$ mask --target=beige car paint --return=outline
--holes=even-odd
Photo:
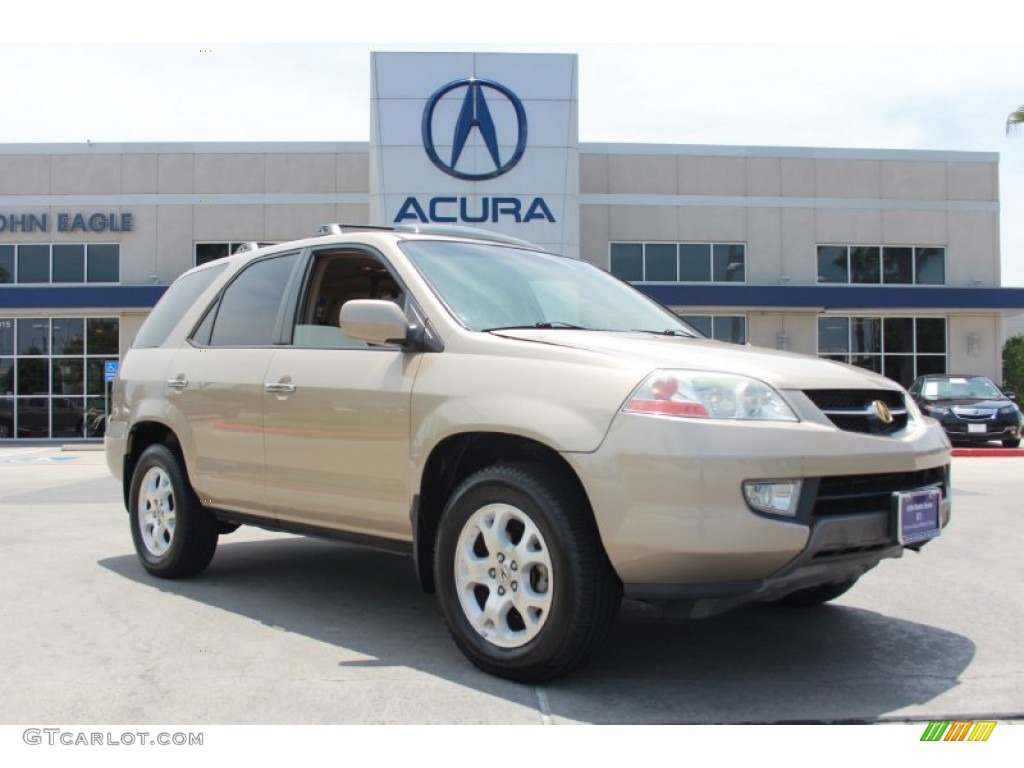
[[[332,243],[356,242],[381,252],[419,303],[445,348],[441,353],[371,350],[228,349],[212,352],[193,349],[184,340],[224,277],[181,320],[162,349],[130,352],[115,391],[122,420],[108,429],[108,462],[119,477],[125,448],[125,424],[150,418],[170,426],[179,435],[195,490],[215,506],[410,541],[409,508],[431,451],[448,436],[473,431],[498,432],[529,437],[563,454],[586,488],[610,560],[623,582],[656,583],[723,581],[767,577],[789,562],[808,541],[804,525],[761,517],[748,510],[742,495],[743,480],[894,471],[941,466],[949,462],[949,444],[939,426],[914,411],[903,434],[882,438],[843,432],[832,426],[799,390],[822,388],[901,390],[892,381],[856,368],[771,350],[644,334],[551,330],[471,332],[461,326],[396,248],[403,234],[364,232],[332,239]],[[708,421],[619,413],[623,403],[647,375],[657,368],[703,370],[752,376],[778,388],[802,421],[798,423]],[[231,381],[192,396],[169,395],[160,385],[181,373],[191,381]],[[296,393],[283,396],[263,391],[266,383],[295,383]],[[288,244],[287,249],[326,247],[322,237]],[[244,253],[230,258],[227,277],[253,256]],[[240,370],[266,369],[260,381],[241,380]],[[263,402],[264,427],[246,433]],[[263,504],[257,497],[263,476],[267,478]],[[949,499],[943,500],[942,515],[948,521]],[[265,450],[266,464],[261,478],[260,452]],[[180,350],[169,362],[167,350]]]

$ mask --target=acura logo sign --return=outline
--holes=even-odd
[[[525,152],[527,139],[527,123],[525,110],[521,101],[510,89],[494,81],[472,78],[453,81],[437,90],[427,101],[422,120],[422,139],[426,153],[435,166],[450,176],[467,181],[481,181],[495,178],[508,172],[519,162]],[[492,113],[492,107],[500,108],[503,103],[511,105],[515,115],[516,136],[499,135]],[[473,164],[470,153],[464,151],[467,143],[474,133],[481,139],[488,155],[488,167],[478,172],[471,172]],[[440,118],[437,108],[446,95],[463,92],[461,107],[454,125]],[[447,156],[443,158],[439,150],[439,144]],[[502,150],[509,155],[502,159]]]

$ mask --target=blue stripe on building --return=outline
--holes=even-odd
[[[1024,311],[1024,288],[986,288],[835,285],[827,286],[785,286],[725,285],[719,284],[657,285],[637,285],[642,292],[661,303],[672,306],[747,308],[783,308],[827,310],[896,310],[900,311],[931,310],[961,311],[966,310],[992,310]]]
[[[57,311],[67,309],[81,309],[86,308],[111,309],[152,308],[166,290],[168,286],[156,285],[105,285],[101,286],[70,286],[8,287],[0,289],[0,309],[19,309]]]

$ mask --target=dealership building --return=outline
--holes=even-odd
[[[321,223],[444,224],[486,228],[530,241],[609,270],[674,310],[710,337],[826,357],[875,370],[907,385],[918,375],[937,372],[978,373],[1000,381],[1005,320],[1024,313],[1024,289],[1000,287],[998,154],[980,152],[579,143],[576,55],[373,53],[367,142],[0,144],[0,440],[100,436],[110,379],[148,312],[172,280],[194,265],[225,256],[248,242],[272,243],[310,236]]]

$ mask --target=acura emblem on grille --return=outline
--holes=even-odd
[[[884,424],[891,424],[894,420],[893,416],[888,406],[882,400],[875,400],[872,404],[875,416]]]

